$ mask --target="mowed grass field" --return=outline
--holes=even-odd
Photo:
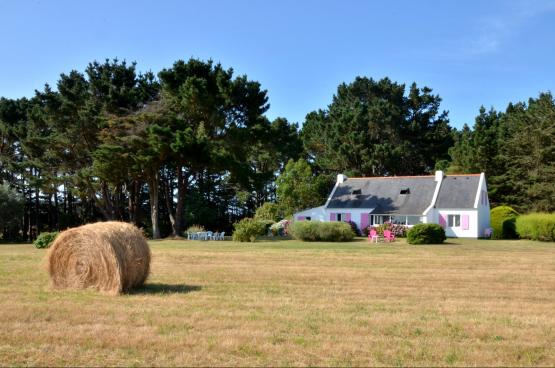
[[[450,239],[446,245],[412,246],[401,240],[391,245],[374,245],[362,240],[350,243],[304,243],[293,241],[258,242],[253,244],[228,242],[152,241],[152,271],[146,287],[132,294],[114,297],[91,291],[51,291],[45,267],[45,252],[28,245],[0,245],[0,365],[203,366],[305,366],[384,366],[555,366],[555,244],[521,241],[491,241]]]

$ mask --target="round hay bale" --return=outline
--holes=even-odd
[[[132,288],[142,285],[148,276],[150,267],[150,250],[148,244],[141,231],[132,224],[121,222],[100,222],[69,229],[59,234],[50,248],[48,254],[48,269],[52,282],[53,287],[57,289],[69,288],[76,289],[93,288],[111,294],[119,294]]]

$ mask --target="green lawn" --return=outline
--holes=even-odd
[[[228,366],[262,365],[297,366],[362,365],[555,366],[555,243],[450,239],[446,245],[412,246],[399,241],[391,245],[374,245],[362,240],[350,243],[303,243],[295,241],[273,241],[253,243],[178,241],[154,241],[150,243],[153,255],[151,276],[144,288],[132,294],[113,297],[90,291],[50,291],[44,260],[46,252],[27,245],[0,245],[0,365],[167,365]]]

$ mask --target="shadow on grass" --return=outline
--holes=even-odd
[[[172,284],[154,283],[148,283],[141,287],[133,290],[128,293],[131,295],[160,294],[186,294],[192,292],[199,291],[203,288],[198,285]]]
[[[293,240],[293,238],[289,236],[258,236],[256,239],[256,241],[261,242],[277,242]]]

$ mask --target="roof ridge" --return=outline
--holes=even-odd
[[[447,177],[450,176],[481,176],[481,173],[476,174],[476,173],[472,174],[452,174],[446,175]]]
[[[354,179],[365,179],[363,180],[372,179],[387,179],[406,178],[432,178],[435,176],[433,175],[423,175],[419,176],[388,176],[364,177],[347,177],[347,180]]]
[[[407,178],[433,178],[436,176],[434,175],[416,175],[414,176],[386,176],[364,177],[347,177],[347,180],[354,179],[362,180],[377,179],[386,179]],[[472,174],[451,174],[445,175],[445,177],[462,176],[479,176],[482,174],[480,173],[476,173]]]

